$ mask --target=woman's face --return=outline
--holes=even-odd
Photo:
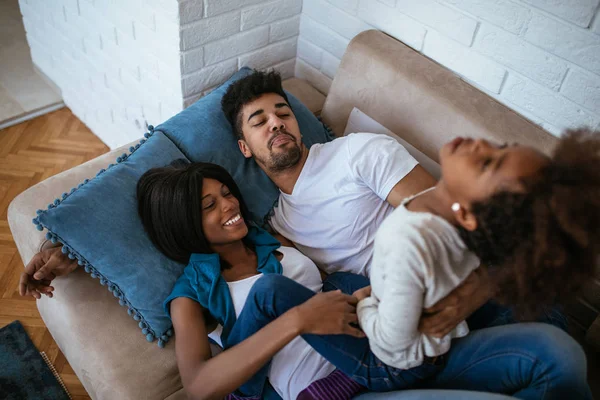
[[[206,239],[212,247],[231,243],[242,239],[248,234],[248,228],[241,214],[239,203],[237,199],[224,184],[217,180],[206,178],[203,181],[202,196],[202,228]]]
[[[500,190],[523,191],[522,179],[535,176],[550,161],[546,156],[531,148],[518,145],[504,145],[498,146],[481,139],[457,138],[440,149],[440,161],[442,173],[442,180],[453,200],[464,206],[487,199]]]

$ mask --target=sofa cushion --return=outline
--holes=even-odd
[[[102,170],[94,177],[84,182],[49,205],[47,210],[38,210],[38,216],[32,221],[41,229],[48,229],[47,238],[63,244],[62,250],[72,259],[76,258],[86,271],[108,288],[139,324],[148,341],[157,340],[162,347],[171,334],[171,321],[165,313],[162,305],[185,266],[169,259],[153,246],[141,223],[137,210],[136,187],[139,177],[150,168],[163,166],[178,158],[185,158],[184,154],[162,133],[157,132],[131,149],[130,155],[124,154],[117,159],[117,164],[111,164],[106,170]]]
[[[252,73],[250,68],[244,67],[218,88],[166,122],[156,127],[156,130],[164,132],[192,162],[211,162],[223,166],[235,179],[247,204],[253,220],[260,225],[264,225],[264,218],[272,208],[279,195],[278,189],[252,159],[246,159],[241,153],[231,126],[221,110],[221,99],[231,83]],[[329,130],[313,115],[311,111],[290,93],[286,93],[298,122],[304,144],[309,147],[316,143],[323,143],[333,139]]]

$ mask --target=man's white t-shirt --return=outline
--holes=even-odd
[[[365,133],[354,133],[327,143],[314,145],[310,148],[309,155],[291,194],[280,193],[279,202],[270,221],[272,228],[289,239],[305,254],[327,273],[346,271],[369,276],[373,252],[373,243],[377,229],[394,208],[385,200],[393,187],[417,165],[417,161],[395,140],[385,135]]]

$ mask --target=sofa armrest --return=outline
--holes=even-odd
[[[37,209],[46,209],[48,204],[64,192],[68,192],[79,184],[85,179],[93,177],[101,169],[114,162],[118,156],[128,151],[129,147],[138,143],[137,141],[116,149],[78,166],[51,177],[33,186],[14,198],[8,208],[8,222],[15,242],[25,266],[35,254],[40,251],[45,242],[45,233],[38,231],[32,222]]]

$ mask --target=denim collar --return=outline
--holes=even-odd
[[[210,254],[193,253],[188,264],[191,268],[186,268],[191,274],[190,279],[194,284],[200,304],[222,325],[221,341],[227,349],[227,338],[237,319],[233,303],[227,283],[221,275],[221,264],[219,255],[214,253]],[[264,230],[251,225],[245,240],[254,247],[258,260],[257,271],[263,274],[275,273],[282,274],[282,267],[274,252],[282,245],[274,237]]]

